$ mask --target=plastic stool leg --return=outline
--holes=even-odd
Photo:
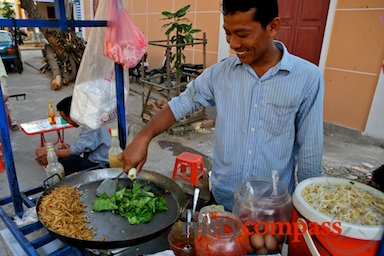
[[[178,161],[176,160],[174,165],[173,176],[172,174],[172,179],[175,179],[177,174],[178,166]]]

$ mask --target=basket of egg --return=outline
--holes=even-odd
[[[247,227],[250,245],[248,249],[248,253],[264,254],[277,253],[281,252],[282,246],[285,241],[287,224],[290,223],[292,208],[292,200],[287,188],[278,178],[278,172],[274,170],[271,178],[265,177],[252,177],[241,184],[235,192],[234,204],[232,212],[239,216],[244,225]]]

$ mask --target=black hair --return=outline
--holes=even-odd
[[[72,100],[72,96],[68,96],[70,97],[67,97],[62,100],[56,105],[57,111],[63,111],[65,115],[69,117],[70,115],[70,111]]]
[[[243,12],[247,12],[254,8],[254,15],[253,19],[261,23],[262,27],[265,29],[268,24],[275,18],[278,17],[278,0],[222,0],[222,11],[223,15],[233,14],[238,11]]]

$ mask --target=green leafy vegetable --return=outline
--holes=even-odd
[[[153,215],[157,212],[162,212],[168,210],[166,200],[165,198],[156,196],[150,191],[151,187],[149,186],[144,186],[134,181],[132,189],[123,188],[119,190],[114,194],[110,198],[104,193],[100,195],[98,199],[93,202],[93,211],[113,211],[119,214],[128,220],[130,224],[135,224],[148,222],[152,219]]]

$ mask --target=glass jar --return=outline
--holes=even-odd
[[[246,255],[249,245],[249,240],[247,235],[242,231],[242,223],[239,217],[233,213],[222,211],[218,211],[216,212],[210,212],[204,215],[198,227],[197,232],[195,230],[195,251],[197,256],[240,255]]]
[[[252,177],[241,184],[235,192],[234,199],[233,213],[238,215],[246,225],[250,234],[250,244],[255,253],[262,254],[281,252],[281,248],[285,238],[288,226],[290,225],[292,206],[292,200],[287,188],[281,181],[274,183],[272,178],[262,177]]]

